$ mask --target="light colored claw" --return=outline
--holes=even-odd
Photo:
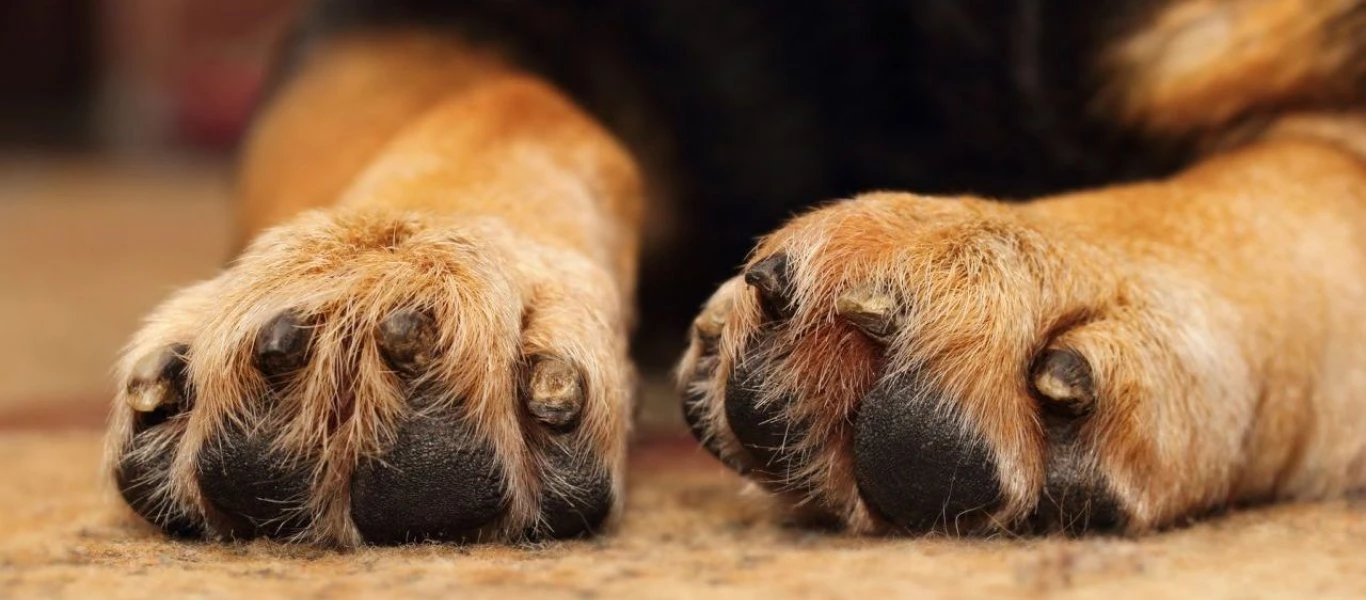
[[[149,354],[138,361],[131,371],[131,381],[125,393],[125,402],[134,410],[140,412],[152,412],[162,405],[176,402],[175,394],[165,376],[168,366],[179,357],[173,348],[167,348],[159,352]]]
[[[1095,396],[1094,383],[1089,364],[1078,352],[1062,349],[1047,349],[1034,369],[1032,380],[1034,388],[1042,399],[1064,409],[1070,413],[1081,413],[1089,410]]]
[[[1034,380],[1035,387],[1046,399],[1058,402],[1075,402],[1085,399],[1087,395],[1085,391],[1078,387],[1070,384],[1053,372],[1042,372]]]
[[[572,428],[577,422],[584,403],[584,396],[579,373],[572,365],[565,361],[551,358],[538,361],[533,368],[528,384],[529,397],[528,402],[528,409],[536,419],[553,428]]]
[[[705,340],[710,341],[717,339],[721,334],[724,327],[726,317],[730,311],[732,301],[728,299],[717,302],[709,303],[695,321],[694,326],[699,337]]]
[[[135,411],[145,413],[154,411],[162,405],[167,395],[167,385],[163,382],[159,382],[149,385],[145,385],[130,391],[125,396],[127,404]]]
[[[895,305],[891,296],[865,287],[846,292],[837,298],[835,308],[837,314],[857,327],[875,341],[887,344],[895,334],[896,329],[895,314]]]
[[[1057,349],[1050,349],[1044,351],[1030,378],[1040,399],[1056,414],[1070,415],[1072,418],[1089,412],[1096,401],[1096,384],[1091,377],[1091,366],[1082,355],[1073,350]]]

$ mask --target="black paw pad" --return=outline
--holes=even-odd
[[[796,447],[804,432],[804,427],[787,419],[787,409],[792,401],[786,398],[777,398],[761,403],[759,389],[761,378],[757,370],[751,370],[748,364],[741,364],[732,374],[727,384],[725,400],[726,417],[732,433],[753,459],[755,469],[771,477],[781,484],[790,482],[800,464]]]
[[[261,430],[249,430],[230,424],[222,432],[206,441],[198,459],[197,476],[202,493],[215,512],[226,521],[225,526],[233,536],[246,538],[262,535],[273,537],[288,536],[304,529],[309,521],[304,505],[311,487],[312,468],[284,459],[271,445],[272,436]]]
[[[995,460],[983,440],[964,432],[964,424],[956,417],[945,412],[935,394],[914,377],[884,379],[865,398],[859,410],[855,428],[855,475],[862,496],[875,512],[897,526],[918,532],[942,526],[953,532],[976,524],[974,520],[997,505],[1001,493]]]
[[[380,457],[362,460],[355,470],[351,484],[351,517],[360,532],[369,543],[392,544],[426,540],[461,541],[472,539],[480,528],[501,515],[505,506],[505,477],[491,447],[477,440],[470,427],[453,414],[434,414],[418,413],[401,426],[391,449]]]
[[[716,434],[712,432],[704,418],[705,413],[708,407],[705,395],[694,390],[684,389],[682,393],[683,398],[682,405],[684,419],[695,439],[711,454],[728,467],[742,474],[748,471],[748,467],[744,465],[739,461],[728,458],[723,451],[720,440]]]
[[[613,500],[613,494],[610,476],[591,459],[577,456],[559,445],[553,445],[546,455],[548,475],[545,479],[549,485],[542,493],[541,510],[541,533],[547,537],[564,539],[594,534],[610,513]]]
[[[1117,531],[1123,527],[1124,515],[1117,499],[1097,476],[1070,464],[1065,465],[1050,459],[1049,470],[1045,487],[1034,512],[1028,519],[1028,526],[1036,533],[1062,532],[1074,535],[1089,532]]]
[[[166,499],[159,497],[156,490],[169,479],[174,445],[165,445],[160,452],[150,453],[125,452],[119,463],[115,477],[117,486],[123,499],[140,517],[171,535],[189,537],[201,535],[202,529],[198,523],[166,503]],[[133,448],[151,442],[144,436],[136,436],[131,443]]]
[[[1096,469],[1097,462],[1089,449],[1093,446],[1081,436],[1086,419],[1078,419],[1070,408],[1076,403],[1065,403],[1066,411],[1059,411],[1047,406],[1041,416],[1048,442],[1047,473],[1045,484],[1033,514],[1028,518],[1028,525],[1036,533],[1062,532],[1073,534],[1094,531],[1110,531],[1122,528],[1125,521],[1125,514],[1116,495],[1112,492],[1105,477]]]

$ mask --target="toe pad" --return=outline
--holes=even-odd
[[[957,416],[945,411],[935,395],[912,377],[883,380],[865,398],[856,421],[855,448],[855,474],[861,494],[876,512],[899,527],[920,531],[942,526],[954,531],[965,522],[964,518],[987,511],[997,503],[1001,492],[995,461],[984,441],[969,433]]]
[[[391,449],[379,457],[362,460],[354,473],[351,485],[352,519],[367,542],[389,544],[428,540],[460,541],[472,538],[480,527],[494,520],[503,512],[505,504],[505,477],[492,448],[478,439],[469,427],[453,414],[420,414],[402,425]]]

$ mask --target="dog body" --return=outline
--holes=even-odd
[[[599,529],[620,504],[632,371],[625,348],[633,321],[666,322],[706,301],[678,374],[688,422],[704,447],[793,506],[859,531],[1123,528],[1138,533],[1234,502],[1338,494],[1366,480],[1366,78],[1366,10],[1362,1],[1010,2],[569,2],[546,6],[480,2],[325,0],[300,32],[245,149],[241,186],[242,256],[221,276],[180,292],[159,309],[128,349],[110,437],[111,470],[133,510],[164,529],[196,535],[271,536],[330,543],[574,536]],[[879,188],[918,192],[867,194],[782,221],[806,205]]]

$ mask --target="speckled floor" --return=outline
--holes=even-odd
[[[339,552],[261,542],[221,545],[166,540],[128,515],[98,478],[99,431],[109,395],[108,365],[141,314],[174,286],[210,274],[221,264],[227,237],[224,169],[211,164],[126,164],[0,159],[0,528],[0,598],[293,597],[618,597],[639,598],[820,597],[958,597],[1245,598],[1366,597],[1366,501],[1280,506],[1239,512],[1174,531],[1137,539],[864,539],[783,527],[740,483],[676,433],[670,403],[654,401],[633,455],[628,508],[615,533],[598,539],[526,547],[420,546]]]
[[[1165,534],[1138,539],[862,539],[780,527],[757,502],[738,498],[739,483],[682,440],[656,440],[637,447],[626,515],[615,533],[599,539],[520,547],[433,545],[338,552],[260,542],[224,545],[170,541],[127,517],[94,482],[99,443],[94,432],[48,433],[0,434],[0,597],[144,598],[149,597],[515,597],[735,598],[746,597],[1032,597],[1048,595],[1107,598],[1279,598],[1366,597],[1366,505],[1346,502],[1280,507],[1240,513]]]

